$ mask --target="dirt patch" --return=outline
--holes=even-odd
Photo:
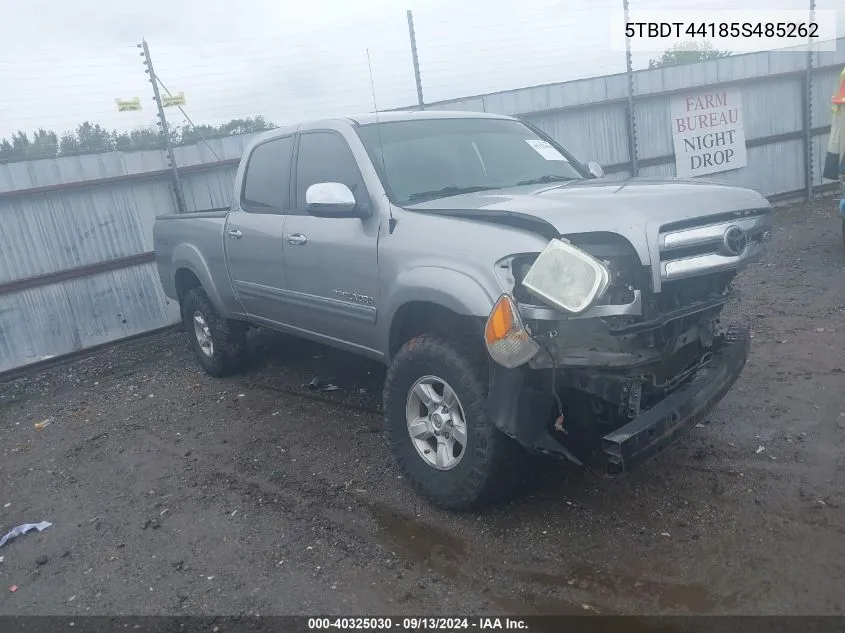
[[[705,424],[638,472],[618,479],[547,464],[522,497],[483,512],[453,515],[430,508],[409,490],[389,455],[378,410],[384,369],[329,349],[265,333],[257,339],[256,365],[241,376],[216,381],[200,372],[180,331],[121,345],[75,363],[37,371],[0,386],[0,529],[43,520],[54,524],[42,533],[30,533],[0,550],[0,614],[33,614],[584,613],[709,613],[842,614],[845,603],[839,584],[845,580],[845,487],[845,373],[845,256],[833,200],[778,209],[772,253],[742,275],[729,317],[745,319],[753,328],[752,354],[743,377]],[[307,387],[315,376],[340,389],[320,392]]]

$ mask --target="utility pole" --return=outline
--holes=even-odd
[[[630,159],[631,176],[638,176],[638,170],[636,124],[634,102],[634,85],[630,39],[626,32],[625,42],[626,46],[626,70],[628,86],[627,104],[628,114],[628,121],[627,130]],[[623,0],[624,18],[626,26],[629,20],[629,5],[628,0]]]
[[[808,38],[808,47],[805,77],[805,96],[804,119],[803,125],[805,134],[804,145],[805,178],[806,196],[808,201],[813,200],[814,192],[812,118],[812,100],[813,92],[812,88],[813,78],[813,52],[812,39]],[[815,0],[810,0],[810,14],[809,19],[810,23],[815,23],[815,12],[816,4]]]
[[[153,88],[154,99],[157,105],[159,121],[158,123],[161,128],[165,141],[168,161],[172,171],[173,184],[176,197],[177,207],[179,213],[186,213],[186,208],[182,186],[174,154],[168,126],[158,85],[158,80],[154,70],[148,46],[144,39],[141,43],[136,46],[142,50],[141,55],[144,59],[144,65],[147,67],[145,71],[148,75]]]
[[[422,87],[417,47],[415,33],[413,18],[413,14],[411,10],[407,10],[407,18],[412,56],[415,78],[418,100],[418,104],[421,110],[425,108]]]

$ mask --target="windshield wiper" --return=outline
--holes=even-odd
[[[537,178],[525,180],[518,182],[516,186],[548,183],[555,182],[561,182],[577,180],[577,178],[559,175],[545,175]]]
[[[463,187],[457,186],[448,186],[441,189],[423,192],[414,193],[408,196],[408,202],[432,199],[489,190],[499,188],[491,186],[467,186]]]

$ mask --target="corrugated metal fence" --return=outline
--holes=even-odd
[[[158,151],[79,156],[0,165],[0,372],[155,329],[178,321],[178,308],[164,297],[156,274],[152,242],[152,226],[155,215],[176,211],[165,153]],[[636,147],[628,146],[628,81],[624,74],[502,92],[426,105],[428,109],[474,110],[523,116],[564,144],[577,156],[599,162],[612,177],[628,177],[635,156],[639,175],[675,175],[669,108],[669,95],[720,85],[738,87],[742,93],[748,160],[745,168],[717,175],[721,180],[753,188],[772,198],[803,193],[822,184],[821,170],[830,122],[830,98],[845,60],[845,39],[840,39],[837,51],[813,55],[813,70],[808,73],[806,53],[773,52],[748,54],[686,66],[634,72],[633,119]],[[229,206],[236,164],[250,135],[211,141],[214,151],[203,145],[175,148],[188,210]]]
[[[178,321],[178,309],[163,294],[155,267],[152,238],[154,216],[175,211],[176,207],[166,157],[162,150],[125,153],[116,152],[0,165],[0,372],[162,327]],[[237,162],[250,135],[213,140],[214,154],[205,145],[176,148],[176,162],[182,167],[184,193],[189,210],[229,206]]]

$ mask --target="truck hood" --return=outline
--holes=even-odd
[[[484,218],[486,212],[493,216],[504,212],[538,218],[553,226],[561,235],[590,232],[610,232],[623,236],[631,243],[646,266],[659,259],[659,228],[670,223],[722,214],[737,211],[770,208],[768,200],[756,191],[707,180],[692,180],[645,178],[632,178],[624,181],[595,179],[538,186],[534,185],[464,194],[406,206],[408,210],[448,215],[452,211],[471,220],[473,211],[479,211],[479,220],[491,221],[492,217]]]

